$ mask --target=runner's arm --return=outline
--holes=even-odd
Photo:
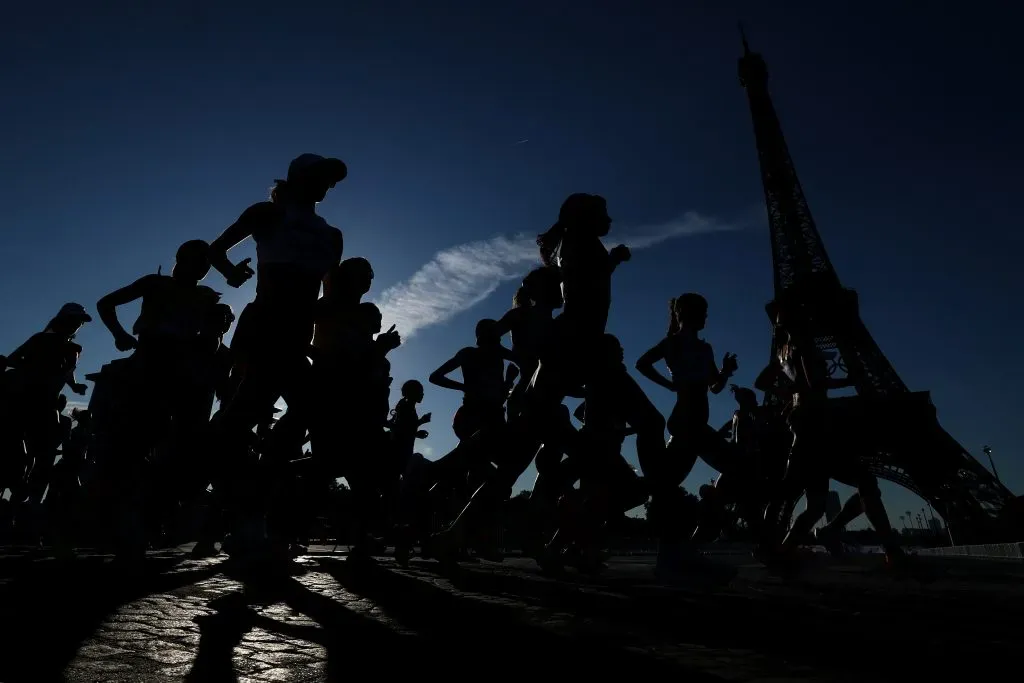
[[[465,391],[465,387],[464,383],[453,380],[446,376],[463,366],[463,350],[460,350],[456,355],[447,361],[429,375],[428,381],[436,386],[457,391]]]
[[[713,352],[709,347],[710,360],[711,382],[709,385],[709,391],[715,395],[720,394],[728,383],[733,373],[727,373],[724,368],[720,370],[715,362]]]
[[[675,388],[671,380],[663,375],[655,366],[656,363],[665,359],[666,355],[665,350],[666,338],[644,353],[637,361],[635,366],[638,372],[654,383],[670,391],[675,391]]]
[[[154,282],[154,278],[159,278],[159,275],[147,275],[126,286],[104,296],[97,302],[96,307],[100,319],[113,336],[115,341],[133,336],[124,329],[117,316],[116,307],[128,304],[145,297],[150,291]]]
[[[278,208],[270,202],[262,202],[253,205],[244,211],[242,215],[217,238],[210,245],[209,253],[211,266],[223,275],[230,284],[243,279],[244,271],[247,267],[248,259],[238,264],[233,264],[227,256],[228,251],[261,229],[271,224],[277,218]]]

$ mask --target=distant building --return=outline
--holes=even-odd
[[[826,519],[828,523],[831,523],[839,514],[842,508],[840,497],[837,491],[829,490],[826,502]]]

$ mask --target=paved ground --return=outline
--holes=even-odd
[[[367,673],[383,676],[443,676],[456,679],[561,675],[597,676],[682,675],[688,681],[881,681],[970,675],[982,680],[1019,669],[1024,580],[1002,571],[947,574],[931,584],[893,580],[859,566],[831,565],[817,567],[799,579],[784,582],[737,555],[740,575],[728,588],[666,587],[653,580],[649,558],[619,558],[599,580],[570,576],[558,582],[540,576],[528,560],[472,564],[444,574],[435,563],[419,562],[402,571],[386,559],[370,570],[347,565],[345,555],[324,548],[302,559],[292,576],[254,579],[232,574],[221,559],[192,561],[179,552],[152,554],[145,574],[132,578],[112,568],[105,558],[84,556],[70,563],[10,551],[0,559],[0,611],[5,627],[0,643],[0,681],[303,681],[336,680]]]

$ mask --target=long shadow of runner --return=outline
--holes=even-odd
[[[421,672],[424,665],[443,664],[447,667],[483,666],[492,671],[499,666],[542,664],[545,671],[570,671],[582,678],[607,676],[609,671],[630,671],[640,675],[688,674],[691,681],[717,681],[721,680],[629,649],[618,638],[606,639],[594,631],[585,637],[568,636],[523,619],[523,607],[457,595],[428,581],[393,572],[383,567],[352,569],[342,561],[323,559],[320,565],[346,589],[372,601],[388,616],[422,634],[423,659],[419,661]]]
[[[422,673],[421,669],[413,668],[421,649],[414,636],[400,634],[381,623],[347,608],[344,604],[307,588],[292,577],[284,574],[264,574],[232,577],[244,581],[245,590],[215,599],[208,605],[216,613],[196,619],[201,633],[198,653],[187,680],[221,683],[237,681],[232,661],[235,647],[241,643],[246,633],[255,628],[321,645],[328,651],[327,672],[327,680],[338,680],[347,674],[377,670],[385,663],[388,674]],[[252,608],[281,603],[317,622],[317,627],[291,624],[259,614]],[[389,659],[381,660],[385,652]]]
[[[107,617],[121,606],[154,593],[169,592],[212,576],[220,570],[215,566],[202,566],[192,570],[169,572],[183,560],[179,558],[149,559],[138,573],[129,574],[116,568],[100,557],[87,557],[68,562],[51,561],[22,564],[14,570],[15,575],[0,589],[0,618],[5,625],[5,636],[0,642],[0,675],[4,681],[28,681],[59,680],[83,642],[91,636]]]

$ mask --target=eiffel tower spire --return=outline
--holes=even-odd
[[[820,350],[832,360],[836,386],[853,386],[860,395],[888,396],[909,391],[861,322],[856,293],[843,287],[812,216],[807,199],[802,188],[768,89],[768,69],[762,57],[751,50],[745,36],[741,31],[744,53],[739,60],[739,79],[747,92],[755,135],[772,244],[775,301],[798,307]]]
[[[812,216],[786,143],[781,126],[768,90],[768,69],[762,57],[751,50],[741,26],[741,35],[744,53],[739,62],[739,78],[748,95],[754,128],[770,226],[775,274],[775,292],[778,297],[793,288],[812,283],[835,290],[840,288],[839,280],[826,251]]]
[[[738,62],[739,79],[748,94],[765,199],[772,247],[775,302],[786,304],[830,363],[829,371],[833,387],[853,389],[857,395],[829,399],[837,415],[849,425],[850,433],[836,434],[836,449],[855,450],[877,476],[897,483],[922,496],[941,512],[951,529],[955,526],[962,538],[992,537],[1000,513],[1014,496],[938,424],[928,392],[910,392],[872,337],[860,317],[856,292],[843,287],[825,248],[800,183],[768,89],[769,73],[764,59],[752,50],[740,25],[743,53]],[[783,400],[779,393],[768,391],[764,401],[777,405]],[[772,355],[778,352],[779,340],[773,336]]]

